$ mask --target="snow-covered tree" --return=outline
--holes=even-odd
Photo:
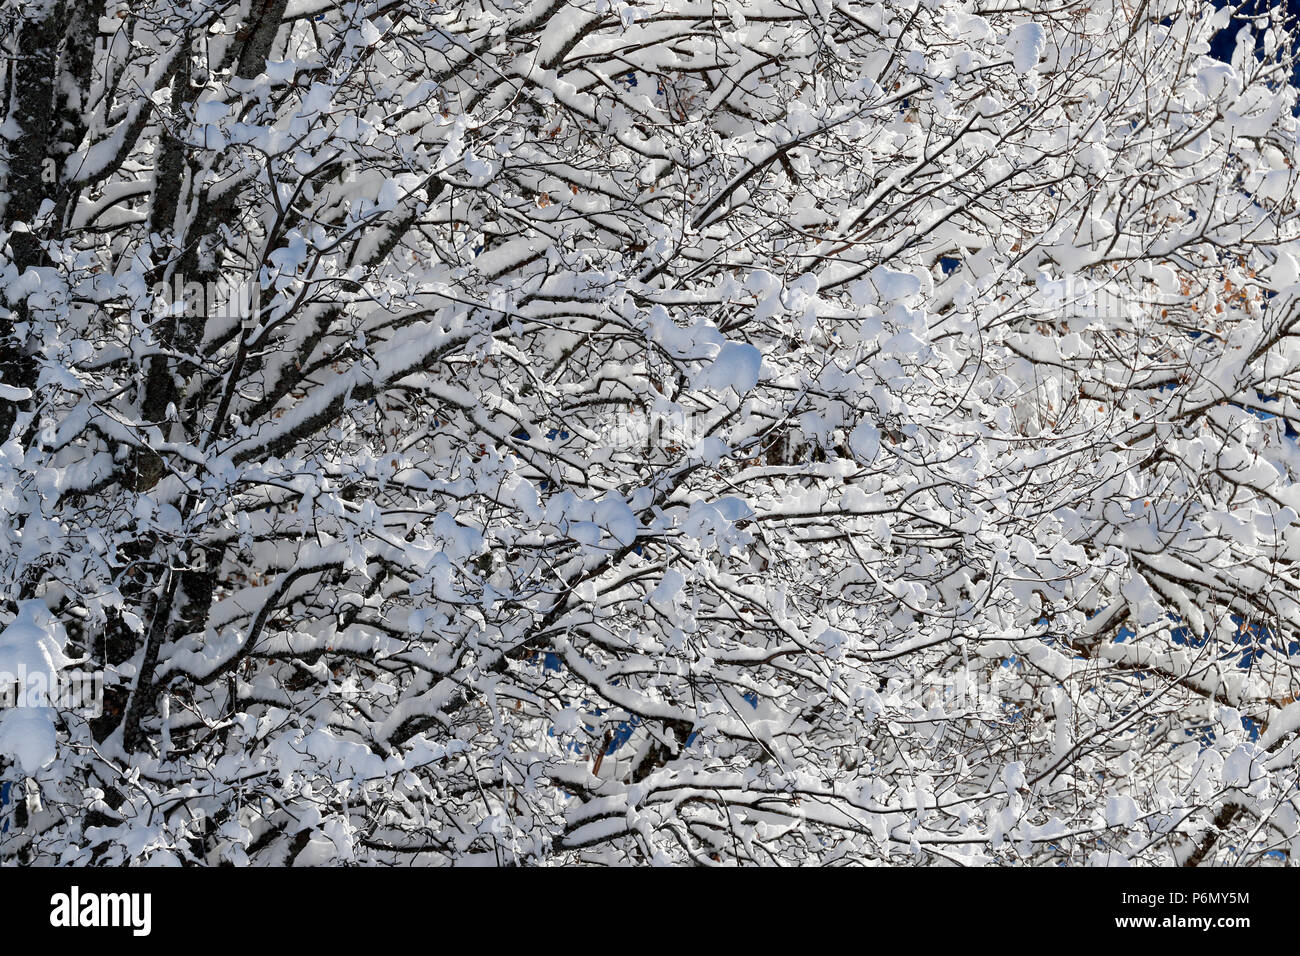
[[[1300,264],[1293,34],[1282,10],[1238,14],[1197,0],[763,0],[130,0],[5,0],[0,239],[0,667],[102,669],[102,713],[38,703],[0,716],[4,777],[26,796],[0,854],[30,862],[512,863],[1198,863],[1288,860],[1300,837],[1300,488]],[[1238,37],[1231,63],[1207,55],[1224,29]]]

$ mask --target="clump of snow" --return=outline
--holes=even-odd
[[[0,715],[0,752],[14,758],[28,775],[53,762],[56,744],[53,703],[56,675],[68,662],[63,652],[67,634],[42,601],[28,600],[20,603],[17,616],[0,635],[0,680],[9,685],[18,681],[20,697],[17,705]]]
[[[1110,795],[1106,800],[1105,815],[1107,826],[1129,826],[1136,822],[1140,814],[1139,808],[1133,798],[1127,795]]]
[[[828,659],[837,660],[843,656],[843,649],[848,640],[843,631],[829,627],[821,631],[816,640],[817,645]]]
[[[48,708],[20,708],[7,709],[0,718],[0,752],[13,758],[27,775],[33,774],[54,760],[56,753],[56,735],[52,715]]]
[[[718,392],[731,388],[740,396],[755,389],[759,379],[762,357],[757,347],[744,343],[726,342],[710,364],[700,376],[697,383],[700,387],[713,389]]]
[[[870,464],[874,461],[878,453],[880,445],[880,431],[870,420],[864,420],[853,431],[849,437],[849,448],[863,463]]]
[[[682,589],[685,583],[684,575],[680,571],[670,568],[665,571],[660,582],[651,593],[650,600],[657,603],[669,603]]]
[[[1018,25],[1010,31],[1006,45],[1006,49],[1011,55],[1014,67],[1018,72],[1027,73],[1035,68],[1046,47],[1046,38],[1042,26],[1032,22],[1026,22]]]

